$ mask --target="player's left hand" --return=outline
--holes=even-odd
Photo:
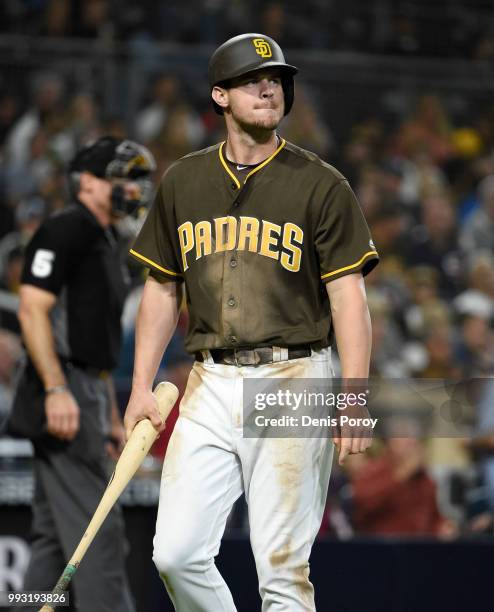
[[[349,454],[356,454],[365,452],[372,445],[372,427],[365,425],[349,425],[347,421],[343,421],[340,417],[345,416],[353,419],[370,420],[370,414],[366,406],[348,406],[343,410],[338,410],[338,414],[334,416],[338,421],[338,425],[332,429],[334,443],[337,447],[339,451],[338,462],[341,467]]]

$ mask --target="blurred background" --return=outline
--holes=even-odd
[[[321,568],[328,568],[339,584],[346,584],[345,567],[363,568],[367,600],[381,597],[379,611],[415,610],[413,600],[420,591],[434,610],[442,609],[449,593],[449,610],[463,610],[462,593],[456,592],[473,566],[486,569],[484,555],[493,553],[494,467],[494,6],[490,0],[318,0],[267,2],[240,0],[166,0],[6,0],[0,4],[0,419],[8,412],[22,350],[16,313],[23,249],[45,216],[67,204],[66,165],[78,148],[104,134],[133,138],[149,146],[157,160],[156,182],[170,163],[188,152],[213,144],[224,138],[222,119],[212,111],[206,75],[208,58],[215,47],[234,34],[255,30],[274,37],[284,50],[287,61],[299,66],[293,110],[281,125],[280,133],[295,144],[313,151],[344,173],[358,196],[382,261],[365,280],[373,325],[372,376],[383,379],[483,380],[473,395],[467,426],[444,439],[419,426],[409,437],[377,439],[368,455],[351,458],[343,471],[335,465],[313,568],[325,582]],[[32,491],[30,442],[4,437],[0,439],[0,591],[19,588],[29,553],[27,530]],[[167,609],[163,590],[150,567],[137,567],[135,559],[147,555],[153,532],[161,464],[171,426],[123,497],[130,534],[133,588],[142,610]],[[133,284],[124,315],[125,344],[115,376],[122,410],[126,402],[133,359],[134,321],[144,276],[130,261]],[[188,318],[184,310],[176,334],[164,358],[159,376],[184,388],[191,362],[182,345]],[[242,499],[231,514],[222,555],[236,559],[238,550],[248,551],[248,516]],[[252,560],[246,557],[244,572],[249,590],[233,571],[229,579],[249,610],[259,609]],[[350,586],[337,610],[355,609],[358,596]],[[314,575],[320,610],[330,610],[328,596]]]

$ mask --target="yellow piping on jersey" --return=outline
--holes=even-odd
[[[241,186],[241,185],[237,178],[232,172],[226,162],[223,156],[222,150],[224,145],[226,141],[220,144],[219,153],[220,160],[225,169],[231,178],[232,178],[236,185],[239,190]]]
[[[362,256],[360,260],[355,263],[336,270],[328,273],[321,276],[321,279],[324,279],[342,272],[358,267],[363,261],[369,257],[374,255],[378,255],[377,251],[369,251]]]
[[[159,270],[170,275],[177,276],[182,276],[182,274],[174,272],[165,268],[161,266],[149,259],[132,249],[130,249],[130,253],[134,256],[144,261]]]
[[[245,180],[244,183],[248,180],[250,176],[257,172],[271,161],[282,149],[285,146],[286,142],[283,138],[281,138],[281,142],[279,146],[275,152],[263,162],[257,166],[247,175]]]
[[[250,176],[251,176],[269,163],[282,149],[285,146],[286,142],[282,137],[281,142],[279,146],[274,153],[261,163],[252,170],[246,177],[244,183],[244,185]],[[241,184],[235,175],[230,169],[224,158],[223,153],[223,148],[226,142],[226,140],[220,144],[219,153],[220,161],[229,175],[234,181],[238,189],[241,189]]]

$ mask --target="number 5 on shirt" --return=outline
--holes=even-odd
[[[55,254],[53,251],[45,249],[38,249],[35,254],[32,262],[31,271],[34,276],[40,278],[47,278],[51,274],[53,267],[53,262],[55,258]]]

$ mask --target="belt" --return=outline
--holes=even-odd
[[[210,349],[207,351],[200,351],[195,354],[196,360],[200,362],[208,361],[205,355],[209,353],[214,363],[221,364],[241,366],[267,364],[288,359],[289,360],[311,356],[311,349],[309,345],[304,345],[287,348],[271,347],[245,348],[233,349],[228,348],[222,349]],[[278,357],[275,360],[276,352]]]
[[[83,371],[87,374],[92,377],[100,379],[105,380],[110,377],[110,372],[111,371],[91,366],[75,360],[64,361],[67,367],[74,367]]]

